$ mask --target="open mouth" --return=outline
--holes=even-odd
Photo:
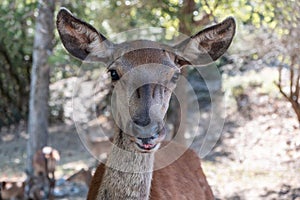
[[[136,145],[136,148],[140,151],[144,153],[148,153],[156,151],[160,146],[161,142],[162,142],[166,135],[166,132],[164,128],[159,132],[154,134],[150,137],[144,137],[146,138],[140,137],[134,137],[134,141]]]
[[[154,148],[158,145],[156,144],[140,144],[136,142],[136,144],[138,147],[139,148],[142,150],[146,151],[150,151],[154,149],[156,149]]]
[[[158,149],[160,143],[164,137],[158,133],[148,138],[136,138],[135,144],[136,143],[138,149],[143,152],[152,152]]]

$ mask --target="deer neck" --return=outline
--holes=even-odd
[[[148,200],[150,191],[152,177],[152,173],[154,160],[154,153],[140,153],[136,151],[134,147],[132,147],[132,141],[130,141],[130,138],[119,130],[117,135],[116,133],[114,139],[114,144],[112,148],[111,152],[107,160],[105,171],[99,190],[97,199],[119,199],[142,200]]]

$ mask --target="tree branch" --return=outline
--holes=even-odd
[[[280,92],[286,99],[290,101],[290,99],[284,91],[283,92],[282,85],[282,71],[283,67],[282,64],[279,68],[278,73],[279,71],[279,76],[277,84],[276,82],[274,83],[278,88]]]
[[[295,57],[293,54],[291,57],[290,73],[290,97],[292,97],[293,99],[294,93],[293,89],[294,85],[294,69],[295,61]]]

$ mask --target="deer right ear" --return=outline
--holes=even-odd
[[[87,61],[95,61],[107,63],[112,56],[113,47],[113,43],[107,40],[102,34],[98,33],[96,29],[91,25],[73,16],[71,12],[65,8],[61,8],[57,16],[57,23],[56,21],[58,31],[63,44],[70,54],[79,59]]]
[[[236,25],[235,21],[231,16],[222,22],[213,26],[207,28],[190,37],[179,44],[175,46],[181,57],[187,59],[189,64],[198,65],[206,65],[216,60],[223,55],[230,45],[235,34]]]

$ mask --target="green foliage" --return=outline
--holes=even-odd
[[[1,28],[0,31],[0,126],[13,123],[25,117],[26,117],[28,108],[28,98],[30,79],[30,71],[32,59],[31,55],[34,31],[33,31],[36,2],[34,1],[24,1],[15,0],[13,1],[4,1],[0,6],[0,16],[1,14],[0,23]]]

